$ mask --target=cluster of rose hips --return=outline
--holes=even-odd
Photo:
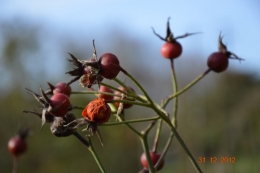
[[[24,110],[25,113],[31,113],[36,115],[42,119],[42,125],[49,122],[52,134],[58,137],[64,137],[74,135],[84,143],[88,147],[90,146],[89,141],[82,138],[77,131],[77,128],[87,124],[87,128],[83,130],[89,130],[88,139],[96,133],[99,138],[102,145],[103,145],[101,136],[98,130],[98,126],[107,122],[112,114],[110,102],[117,109],[116,116],[124,113],[123,110],[131,107],[136,98],[138,98],[132,87],[124,85],[117,88],[107,86],[102,82],[104,78],[110,80],[116,78],[120,71],[127,75],[129,73],[120,66],[118,58],[113,53],[106,53],[97,58],[95,46],[93,41],[94,50],[93,57],[88,60],[80,60],[71,54],[69,54],[71,59],[67,59],[77,67],[76,68],[66,73],[74,77],[70,82],[60,82],[54,86],[48,82],[49,89],[45,91],[40,87],[40,95],[28,89],[26,90],[41,104],[41,112]],[[93,91],[92,85],[97,84],[99,88],[96,98],[87,104],[82,110],[82,118],[77,119],[75,115],[71,112],[74,108],[79,109],[80,107],[71,104],[69,96],[70,97],[72,91],[70,84],[78,80],[81,86]],[[159,35],[153,30],[155,35],[165,42],[161,48],[161,53],[164,58],[170,59],[172,64],[174,59],[178,58],[182,52],[182,46],[177,40],[197,33],[188,33],[174,38],[169,26],[169,20],[168,18],[166,37],[164,38]],[[223,36],[219,35],[219,51],[211,54],[208,58],[207,64],[209,68],[205,74],[212,70],[215,72],[221,72],[227,69],[229,57],[230,58],[242,60],[233,53],[227,50],[222,41]],[[149,160],[147,157],[147,152],[142,154],[140,159],[143,167],[142,172],[149,172],[151,168],[149,163],[156,167],[156,172],[163,168],[164,162],[163,158],[161,158],[161,153],[156,152],[156,145],[150,152]],[[17,156],[26,150],[26,145],[20,145],[26,135],[23,134],[10,142],[9,149],[14,156]],[[13,143],[20,143],[17,149]],[[156,163],[160,160],[159,164]]]
[[[99,138],[102,144],[101,137],[97,128],[97,126],[107,122],[111,114],[111,110],[108,103],[113,102],[115,106],[119,107],[120,106],[124,109],[131,107],[133,105],[116,102],[115,100],[126,99],[126,93],[128,93],[127,89],[121,86],[115,91],[105,86],[100,86],[100,83],[104,78],[109,79],[114,79],[120,71],[124,71],[120,66],[118,58],[113,53],[104,53],[97,61],[95,46],[94,49],[94,57],[88,60],[80,60],[71,54],[69,54],[71,58],[67,60],[72,63],[77,67],[73,70],[66,73],[76,77],[67,83],[63,82],[60,82],[54,86],[48,82],[49,90],[43,91],[40,87],[40,95],[28,89],[26,90],[42,105],[42,112],[40,113],[33,111],[23,111],[26,113],[32,113],[38,115],[42,120],[42,125],[47,122],[51,124],[51,132],[58,137],[65,137],[77,133],[76,131],[77,127],[87,124],[87,128],[86,129],[90,131],[90,136],[94,135],[97,132]],[[99,96],[87,104],[87,105],[82,112],[82,116],[85,118],[76,119],[76,116],[69,111],[79,107],[72,105],[69,98],[72,90],[70,84],[78,80],[79,80],[79,84],[83,87],[91,88],[94,83],[99,85]]]

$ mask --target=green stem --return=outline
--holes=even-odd
[[[151,107],[167,124],[168,125],[175,136],[177,140],[180,144],[182,148],[183,148],[185,152],[188,156],[194,167],[196,168],[197,172],[202,173],[202,172],[196,161],[192,155],[188,148],[180,136],[176,129],[172,124],[168,117],[166,116],[168,115],[164,115],[164,113],[159,110],[158,110],[156,106],[152,105],[152,107]]]
[[[168,150],[174,136],[172,132],[171,133],[167,141],[163,151],[162,152],[160,157],[155,166],[156,170],[157,169],[163,160]]]
[[[180,144],[188,156],[193,165],[199,173],[203,173],[202,172],[196,161],[187,147],[180,136],[175,128],[172,124],[167,115],[165,111],[162,111],[162,108],[159,109],[157,105],[153,102],[149,96],[143,88],[128,72],[124,71],[125,74],[137,85],[144,94],[147,99],[150,103],[151,104],[151,108],[165,121],[170,128],[173,133],[176,137],[177,140]],[[167,98],[166,103],[163,104],[164,108],[171,99],[181,94],[182,93],[195,84],[198,81],[194,81],[196,82],[193,82],[182,90],[173,95],[174,97],[170,97],[170,99],[168,99]],[[209,68],[202,76],[201,76],[196,80],[199,80],[205,76],[210,70]],[[144,142],[144,148],[147,149],[147,145],[146,147]],[[146,153],[147,154],[148,154],[147,150]]]
[[[155,169],[151,159],[149,148],[147,140],[147,137],[143,137],[142,139],[141,137],[141,142],[144,150],[144,154],[145,153],[148,164],[149,169],[149,173],[155,173]]]
[[[142,102],[148,102],[146,100],[140,97],[138,96],[140,95],[135,94],[125,83],[116,78],[113,80],[118,83],[120,85],[124,87],[127,91],[128,92],[124,92],[123,90],[123,93],[121,89],[120,91],[118,88],[114,89],[120,92],[136,99]]]
[[[131,77],[133,76],[131,75],[126,71],[124,69],[124,74],[130,78],[136,85],[137,87],[138,85],[138,88],[142,91],[144,95],[151,104],[153,102],[149,95],[147,93],[144,89],[139,83],[140,82],[137,82],[135,78]]]
[[[120,122],[123,122],[127,127],[128,125],[128,129],[129,128],[135,133],[139,136],[142,136],[142,134],[140,133],[133,127],[128,123],[124,123],[124,122],[121,117],[121,116],[116,117],[118,118]]]
[[[15,156],[13,158],[13,164],[12,173],[17,173],[18,163],[18,158],[19,157]]]
[[[206,70],[203,74],[202,74],[196,78],[190,83],[184,87],[184,88],[180,90],[176,93],[172,95],[171,95],[164,100],[162,104],[162,108],[164,109],[166,107],[169,102],[170,101],[174,98],[180,95],[190,88],[197,83],[211,71],[211,69]]]
[[[177,80],[174,67],[174,62],[172,58],[170,62],[171,66],[172,75],[173,89],[173,95],[174,93],[175,95],[178,90]],[[173,114],[172,121],[173,125],[177,128],[177,120],[178,104],[178,97],[175,97],[173,105]]]
[[[162,119],[159,119],[159,121],[157,127],[155,136],[154,141],[153,150],[152,148],[153,152],[154,152],[158,151],[157,150],[158,143],[161,130],[162,126]]]
[[[73,135],[83,143],[88,149],[91,153],[95,160],[102,173],[105,173],[106,172],[96,152],[93,147],[92,142],[91,144],[91,139],[89,136],[88,141],[84,138],[77,132],[74,132]]]
[[[172,126],[172,131],[174,134],[176,138],[182,147],[185,151],[194,167],[196,168],[197,172],[202,173],[202,171],[194,158],[184,142],[178,133],[174,126]]]
[[[123,100],[125,99],[121,100],[122,99],[118,100],[113,100],[109,101],[112,103],[113,102],[120,102],[130,104],[142,106],[147,107],[151,106],[150,105],[149,103],[143,103],[134,101],[126,100],[128,99]]]
[[[94,158],[102,173],[105,173],[106,172],[100,160],[99,161],[99,157],[98,157],[96,152],[95,149],[94,150],[90,137],[89,139],[89,144],[90,144],[88,148]]]
[[[126,122],[122,120],[124,119],[121,118],[121,116],[117,116],[117,118],[120,122],[121,123],[125,124],[128,128],[129,128],[136,134],[140,137],[141,136],[143,135],[140,133],[133,127],[128,123],[124,123]],[[114,106],[112,107],[111,108],[112,111],[116,111],[116,109]]]
[[[156,172],[153,164],[151,159],[149,147],[147,137],[148,134],[154,125],[155,125],[156,121],[152,121],[154,122],[151,122],[149,126],[143,131],[142,132],[142,136],[140,136],[141,141],[146,157],[148,164],[149,169],[149,173],[154,173]]]
[[[125,121],[118,122],[108,123],[102,124],[98,126],[110,126],[124,124],[133,123],[144,122],[149,121],[156,120],[160,118],[159,116],[155,116],[157,117],[153,117],[141,119],[137,119]]]

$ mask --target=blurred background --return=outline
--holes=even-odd
[[[212,72],[190,90],[179,97],[178,131],[196,159],[204,156],[208,161],[199,164],[203,171],[215,173],[224,172],[228,173],[235,172],[259,172],[260,168],[259,134],[260,130],[259,121],[260,54],[259,49],[260,41],[259,28],[260,2],[256,0],[248,1],[225,0],[213,1],[202,0],[194,1],[185,0],[181,1],[127,1],[123,3],[117,0],[101,1],[73,1],[69,0],[61,1],[0,1],[0,142],[0,173],[11,172],[13,159],[7,148],[7,142],[16,133],[19,128],[25,126],[31,128],[31,134],[28,138],[28,151],[20,157],[18,173],[25,173],[62,172],[62,173],[99,172],[97,165],[88,150],[74,137],[58,138],[52,135],[47,124],[40,128],[41,122],[39,118],[33,115],[21,113],[25,110],[34,110],[38,105],[26,91],[26,87],[38,93],[40,87],[47,89],[47,82],[55,84],[61,81],[68,82],[72,78],[64,73],[74,68],[67,60],[69,52],[81,59],[87,59],[92,57],[92,42],[94,38],[98,56],[106,52],[114,53],[119,57],[121,65],[139,81],[155,101],[159,103],[172,92],[171,78],[169,61],[160,56],[160,47],[164,43],[152,33],[152,26],[160,35],[165,36],[167,18],[171,16],[170,25],[172,30],[176,36],[187,33],[198,32],[204,32],[178,41],[183,45],[183,53],[175,62],[178,84],[180,89],[206,70],[207,57],[218,49],[218,38],[220,31],[224,36],[224,41],[229,50],[246,60],[241,62],[231,60],[227,71],[219,74]],[[106,148],[102,148],[96,136],[93,141],[100,158],[108,172],[122,172],[129,173],[138,172],[142,168],[139,159],[143,151],[138,137],[126,127],[120,126],[100,127],[104,142]],[[165,173],[180,172],[196,172],[175,138],[166,156],[164,169],[160,171]],[[139,118],[154,116],[153,111],[137,106],[126,111],[126,119]],[[94,96],[86,95],[72,95],[71,100],[74,105],[85,106]],[[209,157],[236,157],[236,163],[209,163]],[[169,134],[166,126],[159,144],[159,152],[163,149]],[[118,77],[129,85],[134,85],[121,73]],[[76,82],[71,85],[74,91],[84,90]],[[139,123],[134,125],[137,129],[141,130],[146,127],[147,123]],[[149,136],[150,146],[152,147],[154,131]],[[171,113],[173,104],[169,104],[167,111]],[[80,111],[74,111],[77,117],[81,118]],[[116,85],[113,81],[104,81]],[[109,121],[115,121],[114,116]]]

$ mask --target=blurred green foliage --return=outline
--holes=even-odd
[[[15,134],[19,127],[25,126],[30,128],[31,134],[28,138],[28,151],[19,158],[19,173],[35,172],[39,173],[52,172],[72,173],[83,172],[100,172],[89,151],[75,137],[57,138],[50,133],[49,124],[45,124],[41,129],[41,120],[33,115],[21,113],[25,110],[31,110],[36,109],[38,105],[31,96],[26,92],[25,88],[29,88],[38,93],[40,85],[47,90],[47,81],[54,83],[62,81],[68,81],[72,78],[63,74],[72,68],[65,57],[55,57],[60,65],[55,64],[45,48],[46,41],[42,41],[43,37],[48,37],[43,29],[39,26],[22,21],[1,23],[0,32],[1,37],[0,68],[1,75],[0,94],[0,137],[1,141],[0,150],[0,172],[11,172],[13,158],[7,151],[7,142]],[[207,162],[199,164],[204,172],[235,172],[259,172],[260,151],[258,149],[260,142],[258,135],[260,131],[259,120],[259,103],[260,97],[259,92],[260,82],[251,75],[228,71],[220,74],[211,73],[186,93],[180,96],[180,108],[178,118],[178,131],[193,154],[195,158],[204,157]],[[111,51],[118,55],[122,66],[141,82],[155,100],[159,101],[171,93],[170,68],[165,67],[150,68],[148,62],[153,58],[159,61],[166,61],[157,54],[153,53],[152,49],[148,46],[141,49],[142,41],[133,39],[122,33],[116,34],[112,32],[108,51],[105,44],[97,52]],[[97,137],[93,137],[94,144],[100,158],[108,172],[121,172],[130,173],[137,172],[142,169],[139,160],[142,150],[139,139],[125,125],[99,127],[104,140],[105,148],[101,147]],[[165,159],[165,168],[159,172],[171,173],[176,172],[196,172],[178,143],[174,140]],[[62,40],[56,50],[64,53],[71,52],[79,58],[86,57],[85,54],[92,55],[92,47],[90,43],[87,49],[69,37]],[[180,88],[197,75],[205,70],[207,66],[195,65],[198,69],[194,71],[194,65],[183,60],[186,70],[178,69],[177,74]],[[154,116],[153,112],[140,107],[136,106],[126,111],[126,119],[130,119],[149,115]],[[87,95],[72,95],[71,100],[74,105],[85,106],[93,96]],[[220,161],[221,157],[235,157],[235,163],[210,163],[210,157],[215,157]],[[158,149],[162,149],[169,135],[165,127]],[[139,123],[134,125],[138,129],[144,129],[148,123]],[[85,90],[76,85],[72,84],[73,90]],[[74,111],[77,117],[81,117],[80,111]],[[170,103],[166,110],[170,112],[172,108]],[[193,62],[192,57],[197,57],[190,54],[189,61]],[[149,137],[152,146],[153,132]],[[124,75],[118,76],[124,80]],[[114,116],[109,121],[115,121]],[[149,48],[150,54],[145,50]]]

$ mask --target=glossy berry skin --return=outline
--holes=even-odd
[[[8,149],[11,154],[15,157],[17,157],[21,154],[24,153],[27,149],[27,145],[24,139],[23,139],[18,135],[16,136],[15,136],[9,140],[8,145]]]
[[[97,124],[102,124],[108,121],[110,117],[111,113],[111,110],[107,103],[106,103],[104,98],[97,98],[93,100],[85,107],[86,108],[82,111],[82,115],[87,121],[96,123]]]
[[[119,100],[122,98],[120,97],[119,97],[122,93],[123,92],[115,91],[114,94],[119,95],[119,96],[114,96],[113,100],[114,99],[115,100]],[[123,109],[125,109],[129,108],[133,106],[132,104],[123,103]],[[128,91],[123,86],[119,86],[118,89],[128,93]],[[118,108],[120,104],[120,102],[115,102],[115,104]],[[133,88],[129,86],[128,87],[134,92],[135,92]],[[130,100],[132,101],[133,101],[135,100]],[[131,99],[127,99],[129,100]]]
[[[102,92],[112,93],[113,95],[113,90],[105,86],[100,86],[100,87],[99,91]],[[106,100],[112,100],[113,98],[113,96],[112,95],[108,95],[102,94],[101,93],[97,96],[100,98],[104,98]]]
[[[58,94],[54,94],[50,99],[50,105],[52,108],[50,111],[50,112],[53,116],[62,117],[66,115],[68,111],[71,106],[71,104],[68,96],[64,94],[60,93],[56,93]]]
[[[177,58],[181,55],[182,51],[182,47],[180,43],[176,41],[172,42],[165,42],[161,48],[161,53],[164,58],[169,59],[173,59]]]
[[[56,84],[54,89],[53,90],[53,94],[62,93],[68,96],[69,97],[71,93],[71,89],[70,85],[67,85],[67,84],[63,82],[60,82]]]
[[[104,78],[109,79],[113,79],[117,76],[121,69],[118,58],[113,54],[111,53],[106,53],[102,55],[101,55],[99,59],[99,61],[101,69],[100,68],[100,73]]]
[[[155,166],[161,155],[161,154],[151,151],[150,150],[150,155],[153,165]],[[143,167],[147,169],[149,168],[147,159],[145,154],[144,152],[141,156],[140,160]],[[164,164],[164,160],[162,160],[162,161],[158,167],[157,171],[158,171],[163,168]]]
[[[208,58],[207,64],[209,68],[213,71],[218,73],[221,72],[225,71],[228,67],[229,64],[228,57],[227,53],[219,52],[214,52],[216,53],[212,53]]]

